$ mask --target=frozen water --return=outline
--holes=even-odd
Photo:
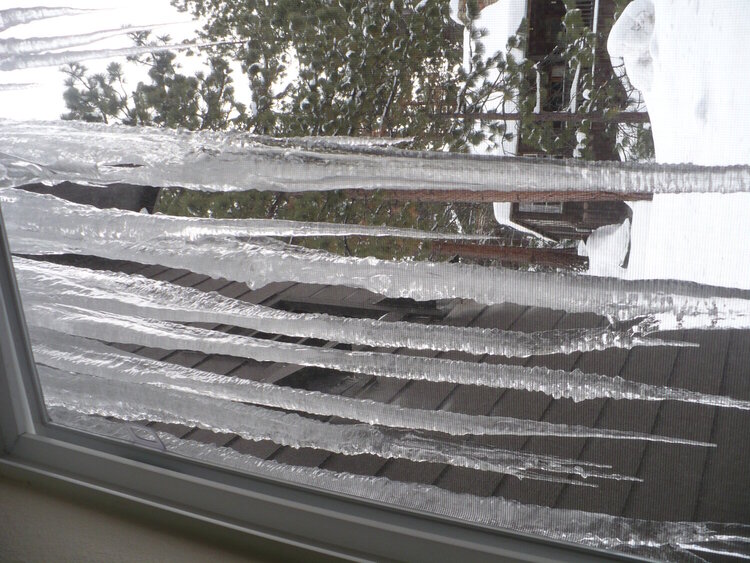
[[[35,83],[0,83],[0,91],[24,90],[34,88],[39,85]]]
[[[79,235],[82,239],[91,236],[115,237],[119,232],[123,237],[128,233],[142,241],[162,236],[168,236],[188,240],[196,240],[202,237],[229,237],[246,238],[269,237],[344,237],[348,236],[393,237],[430,240],[486,240],[493,237],[448,233],[438,233],[413,229],[351,224],[311,222],[271,219],[220,219],[170,216],[161,214],[151,215],[115,209],[99,209],[92,206],[77,204],[53,196],[17,190],[9,191],[0,188],[0,194],[6,194],[9,199],[2,198],[3,202],[18,202],[19,206],[34,207],[40,213],[49,215],[49,229],[54,228],[55,224],[61,227],[74,216],[80,223]],[[66,229],[72,236],[73,230]]]
[[[147,384],[205,396],[303,412],[323,416],[335,416],[381,426],[442,432],[451,435],[503,435],[579,437],[661,441],[663,437],[637,433],[548,423],[507,417],[485,416],[407,408],[395,405],[273,385],[235,377],[218,375],[164,362],[157,361],[126,353],[92,340],[34,327],[32,334],[35,358],[37,362],[57,369],[119,381]]]
[[[20,39],[14,38],[6,38],[0,39],[0,56],[16,56],[30,54],[38,54],[45,51],[90,44],[107,38],[151,29],[156,26],[130,26],[76,35],[66,35],[54,37],[37,37]]]
[[[346,257],[284,244],[271,239],[246,241],[224,237],[181,238],[173,236],[154,237],[155,231],[132,229],[130,221],[142,221],[146,226],[151,217],[134,213],[101,211],[89,206],[63,203],[58,198],[11,189],[0,189],[0,199],[13,252],[31,254],[78,253],[186,269],[213,277],[245,282],[253,289],[275,281],[333,284],[365,289],[390,297],[405,297],[421,300],[468,298],[484,304],[514,303],[577,312],[593,312],[621,321],[652,315],[664,323],[698,323],[707,328],[750,327],[750,303],[747,294],[689,283],[665,281],[624,281],[615,279],[521,271],[457,264],[381,260],[373,258]]]
[[[66,16],[82,14],[93,11],[89,9],[82,9],[67,7],[43,7],[22,8],[15,8],[0,10],[0,32],[12,27],[38,20]]]
[[[210,397],[152,386],[74,374],[41,365],[38,369],[42,384],[45,403],[53,407],[62,407],[85,414],[112,416],[125,421],[147,420],[195,426],[216,432],[237,434],[246,439],[255,441],[268,439],[280,444],[297,448],[310,447],[348,455],[372,454],[385,458],[399,458],[413,461],[439,463],[509,474],[519,477],[574,484],[584,484],[561,475],[575,475],[582,478],[594,477],[633,480],[629,477],[603,472],[596,466],[583,462],[477,445],[467,444],[437,438],[421,432],[381,428],[367,424],[331,424],[298,415]]]
[[[688,551],[705,549],[742,556],[750,542],[750,527],[742,525],[700,522],[670,522],[642,520],[581,511],[525,504],[495,496],[484,497],[451,492],[432,485],[398,482],[382,477],[364,476],[315,468],[293,466],[245,455],[227,447],[220,447],[177,438],[159,431],[158,436],[170,452],[206,462],[222,465],[260,476],[316,487],[425,512],[478,523],[493,527],[548,537],[562,541],[579,543],[595,548],[619,551],[652,559],[674,562],[697,561],[701,560]],[[122,426],[97,417],[85,416],[64,408],[51,408],[50,413],[54,421],[87,431],[112,436],[127,437]]]
[[[217,42],[181,44],[172,45],[140,46],[115,49],[81,50],[46,53],[13,55],[0,58],[0,71],[6,71],[44,67],[55,66],[92,59],[97,59],[172,51],[191,49],[226,44],[226,42]]]
[[[99,184],[120,182],[139,185],[170,186],[212,191],[239,191],[253,189],[291,192],[342,189],[387,189],[391,190],[444,189],[483,191],[532,192],[536,191],[642,193],[672,193],[693,192],[732,193],[750,190],[750,166],[657,165],[648,163],[590,162],[578,160],[531,159],[407,151],[339,146],[337,151],[288,148],[261,144],[245,134],[236,132],[187,131],[66,121],[54,122],[23,122],[1,120],[4,135],[0,139],[0,163],[6,167],[20,161],[32,164],[25,176],[5,185],[11,186],[49,180]]]
[[[521,357],[558,353],[568,353],[640,346],[690,346],[690,343],[647,338],[638,334],[638,330],[650,332],[650,325],[620,331],[608,327],[549,331],[528,333],[479,328],[421,324],[397,321],[387,322],[362,318],[346,318],[320,314],[305,314],[288,312],[225,297],[213,292],[204,292],[138,276],[104,271],[96,271],[15,257],[13,263],[22,293],[41,300],[52,294],[55,302],[91,309],[128,315],[147,316],[155,319],[185,322],[214,322],[266,332],[371,346],[449,351],[454,350],[477,354],[488,354]]]
[[[569,371],[535,367],[480,363],[438,358],[400,355],[365,351],[347,351],[288,343],[229,334],[173,323],[100,312],[38,300],[34,297],[23,302],[29,324],[82,337],[168,349],[192,350],[209,354],[223,354],[263,361],[269,361],[327,368],[341,371],[410,380],[417,380],[536,391],[558,398],[568,398],[578,401],[605,398],[624,400],[673,400],[744,409],[750,409],[750,402],[667,387],[662,387],[596,374],[588,374],[579,370]]]

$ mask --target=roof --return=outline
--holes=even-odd
[[[180,425],[153,423],[148,425],[186,439],[213,443],[278,462],[436,485],[447,490],[485,496],[500,496],[525,503],[600,512],[643,519],[750,523],[750,481],[745,477],[750,458],[747,437],[750,433],[750,412],[673,402],[621,401],[601,399],[577,403],[554,399],[541,393],[419,381],[409,381],[281,364],[261,363],[228,356],[130,346],[122,347],[144,356],[212,372],[423,409],[436,409],[473,414],[509,416],[558,423],[621,429],[717,443],[715,448],[638,441],[536,437],[477,437],[474,442],[499,447],[610,464],[613,472],[640,477],[642,482],[597,480],[598,488],[584,488],[438,464],[384,459],[371,455],[347,456],[309,448],[293,449],[268,441],[252,442],[231,434],[220,434]],[[370,309],[378,316],[387,313],[389,319],[525,331],[601,326],[607,321],[592,314],[575,314],[510,304],[487,306],[464,300],[454,300],[439,308],[436,304],[384,299],[364,290],[296,283],[274,283],[253,292],[244,284],[162,267],[73,256],[54,259],[81,266],[135,273],[248,301],[293,310],[303,303],[310,310],[330,311],[332,305],[350,308],[349,314]],[[699,343],[701,348],[638,348],[515,359],[457,353],[427,353],[439,357],[489,363],[508,363],[596,373],[750,400],[750,380],[745,371],[750,362],[750,331],[721,331],[686,331],[664,336]],[[265,335],[269,338],[323,346],[341,347],[334,343]],[[239,334],[255,334],[248,330],[215,325],[212,329]],[[410,351],[377,349],[405,355]],[[329,422],[346,423],[330,417]]]

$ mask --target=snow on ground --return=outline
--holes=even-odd
[[[608,47],[611,56],[624,58],[629,79],[643,93],[652,122],[657,162],[709,165],[750,164],[750,112],[747,107],[750,89],[750,14],[745,1],[685,0],[636,0],[630,4],[612,30]],[[633,220],[630,239],[631,249],[628,269],[619,268],[620,251],[614,252],[615,240],[603,240],[614,235],[603,230],[592,235],[587,246],[593,275],[611,275],[631,279],[680,279],[750,290],[750,194],[684,194],[680,195],[656,195],[652,202],[633,202]]]

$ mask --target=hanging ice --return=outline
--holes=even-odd
[[[30,54],[76,46],[85,45],[116,36],[152,29],[157,26],[131,26],[114,29],[103,30],[85,34],[67,35],[52,37],[36,37],[20,39],[14,38],[8,38],[0,39],[0,56],[16,56]]]
[[[38,214],[47,216],[49,229],[56,225],[65,228],[65,223],[75,218],[79,223],[80,241],[89,236],[124,237],[136,235],[138,240],[146,240],[162,236],[169,236],[187,240],[193,240],[207,236],[247,238],[260,237],[344,237],[348,236],[391,237],[431,240],[485,240],[492,237],[484,235],[469,235],[449,233],[439,233],[414,229],[377,226],[270,219],[222,219],[170,216],[158,214],[150,215],[115,209],[99,209],[92,206],[77,204],[52,196],[17,190],[11,191],[0,189],[0,193],[7,195],[9,204],[11,200],[27,209],[34,207]],[[0,195],[4,204],[7,199]],[[72,236],[73,230],[66,229]]]
[[[357,147],[328,152],[265,145],[243,133],[171,130],[65,121],[57,122],[20,122],[1,120],[4,135],[0,139],[0,164],[5,165],[9,158],[34,163],[40,172],[30,169],[14,186],[46,180],[52,174],[59,183],[66,180],[82,183],[125,183],[217,191],[258,190],[289,191],[348,189],[388,189],[392,190],[445,189],[477,191],[573,192],[656,193],[701,192],[726,193],[750,191],[750,166],[719,167],[686,165],[660,165],[639,163],[563,161],[387,150],[364,151]],[[60,64],[63,58],[58,58],[45,63]],[[20,62],[5,65],[15,68]],[[99,55],[110,56],[102,50]]]
[[[667,387],[660,387],[597,374],[589,374],[576,370],[571,372],[546,368],[466,362],[456,360],[361,351],[347,351],[280,342],[218,332],[173,323],[104,313],[32,299],[25,300],[24,308],[28,322],[33,325],[87,338],[168,349],[191,350],[208,354],[222,354],[251,359],[327,368],[341,371],[410,380],[417,380],[538,391],[557,398],[568,398],[578,401],[602,398],[633,400],[672,400],[750,410],[750,402]],[[677,439],[663,438],[668,442]]]
[[[234,238],[207,236],[187,239],[175,236],[152,237],[159,229],[147,229],[152,217],[127,212],[99,210],[92,207],[62,202],[59,198],[12,189],[0,189],[0,199],[13,252],[33,254],[76,253],[186,269],[213,277],[245,282],[253,289],[275,281],[333,284],[365,289],[390,297],[405,297],[421,300],[468,298],[484,304],[514,303],[577,312],[592,312],[622,321],[654,314],[659,322],[700,323],[701,328],[750,328],[750,294],[691,283],[668,281],[637,281],[532,272],[458,264],[395,261],[341,256],[284,244],[271,239],[245,241]]]
[[[34,327],[32,333],[34,356],[37,362],[60,370],[125,382],[140,383],[194,393],[207,397],[243,402],[324,416],[335,416],[379,426],[442,432],[451,435],[502,435],[579,437],[660,441],[662,437],[654,435],[549,423],[508,417],[486,416],[407,408],[395,405],[273,385],[235,377],[219,375],[125,353],[95,341]]]
[[[371,151],[375,154],[380,154],[377,149],[407,145],[413,142],[414,138],[408,137],[397,138],[385,137],[359,137],[337,136],[326,137],[316,136],[286,137],[274,137],[263,135],[251,134],[247,136],[248,140],[264,145],[298,149],[332,151],[344,149],[365,152]]]
[[[40,7],[22,8],[16,8],[0,10],[0,32],[18,25],[23,24],[38,20],[66,16],[77,15],[97,10],[65,7]]]
[[[305,485],[406,508],[422,513],[436,514],[502,529],[507,529],[606,550],[614,550],[656,560],[680,562],[701,560],[687,550],[704,550],[746,558],[750,550],[750,527],[745,525],[701,522],[669,522],[642,520],[597,513],[525,504],[495,496],[481,497],[476,495],[455,493],[432,485],[399,482],[382,477],[364,476],[322,469],[289,465],[242,454],[228,447],[220,447],[177,438],[160,431],[157,435],[169,451],[195,460],[221,465],[263,477]],[[63,408],[51,408],[50,413],[53,420],[64,425],[99,434],[127,439],[129,435],[121,425],[96,417],[82,415]]]
[[[40,365],[38,369],[45,402],[50,407],[62,407],[82,413],[109,416],[128,421],[146,420],[195,426],[216,432],[236,434],[248,440],[268,440],[295,448],[310,447],[348,455],[372,454],[385,458],[399,458],[419,462],[431,462],[509,474],[519,477],[573,484],[586,484],[557,474],[625,480],[638,480],[630,477],[603,472],[598,464],[462,443],[439,438],[417,431],[404,431],[363,424],[331,424],[289,413],[147,385],[128,383],[70,373]]]
[[[180,44],[173,45],[141,46],[115,49],[83,50],[36,54],[13,55],[0,58],[0,71],[6,71],[53,66],[93,59],[130,56],[134,55],[191,49],[226,44],[226,42],[220,41],[216,42]],[[4,129],[5,124],[0,121],[0,126]]]
[[[528,333],[479,328],[421,324],[406,322],[386,322],[364,318],[347,318],[318,314],[292,313],[221,296],[214,292],[205,292],[139,276],[78,268],[15,257],[14,267],[22,294],[40,300],[51,295],[54,302],[127,315],[146,316],[161,320],[188,322],[212,322],[242,327],[265,332],[371,346],[436,350],[523,357],[542,354],[567,353],[640,346],[688,346],[692,344],[641,337],[634,331],[641,330],[648,333],[649,327],[638,327],[628,330],[614,330],[610,328],[573,329]]]
[[[36,83],[0,83],[0,91],[7,91],[24,90],[33,88],[40,86]],[[0,175],[0,182],[2,178]]]

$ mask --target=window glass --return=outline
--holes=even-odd
[[[487,526],[663,561],[750,557],[749,411],[750,257],[746,225],[750,202],[750,113],[746,109],[750,17],[742,2],[653,2],[649,0],[395,0],[391,2],[144,0],[127,4],[79,0],[46,7],[19,0],[0,11],[0,201],[46,407],[52,422],[234,469]]]

